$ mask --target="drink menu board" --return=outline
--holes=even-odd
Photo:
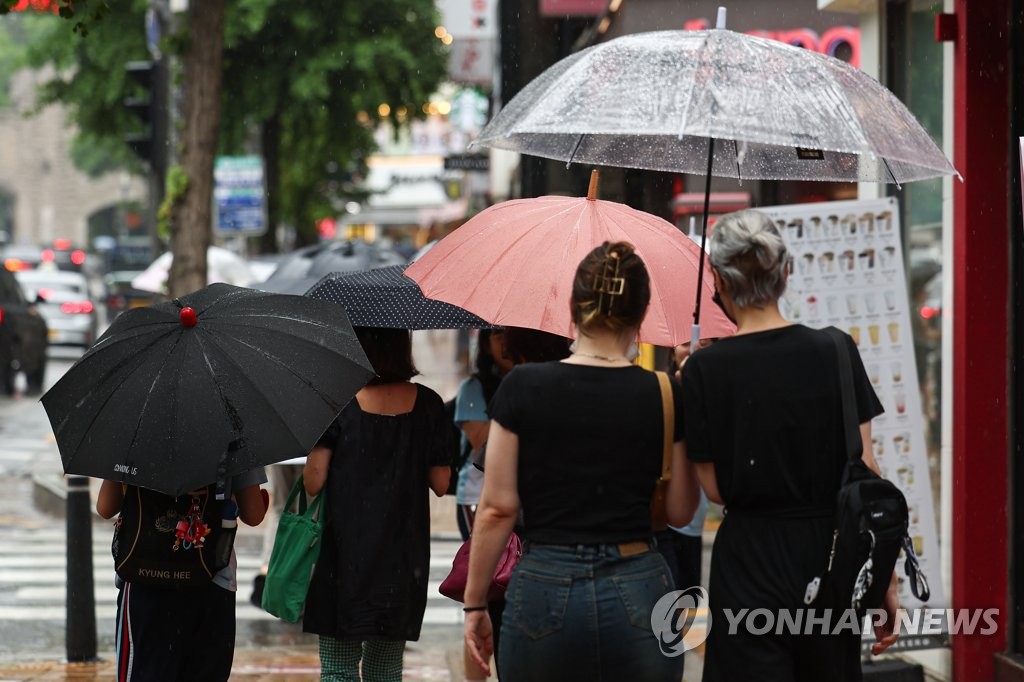
[[[830,202],[759,208],[777,221],[791,258],[791,273],[786,293],[780,301],[780,310],[788,320],[817,328],[835,326],[849,333],[856,342],[869,378],[886,411],[872,422],[873,451],[884,477],[896,483],[906,496],[910,513],[910,535],[931,589],[930,606],[946,604],[941,585],[941,568],[925,436],[925,426],[918,381],[897,203],[893,197],[879,200]],[[901,558],[897,566],[902,608],[925,606],[913,597],[906,580]]]

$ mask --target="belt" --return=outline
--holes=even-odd
[[[524,542],[524,549],[528,550],[532,546],[543,546],[556,547],[575,550],[580,547],[593,548],[604,546],[614,547],[618,550],[620,557],[628,557],[643,554],[653,550],[655,546],[655,541],[651,540],[637,540],[618,543],[564,544],[529,541]]]

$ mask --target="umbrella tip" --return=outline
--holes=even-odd
[[[599,171],[593,168],[589,185],[587,199],[594,202],[597,198],[597,192],[599,180]]]
[[[185,307],[180,310],[180,319],[183,326],[187,328],[194,327],[197,323],[197,316],[193,308],[189,307]]]
[[[716,29],[726,29],[727,8],[721,5],[718,9],[716,23]]]

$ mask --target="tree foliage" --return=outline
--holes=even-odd
[[[25,52],[26,64],[54,75],[37,90],[37,107],[59,102],[68,109],[70,119],[79,131],[73,144],[75,161],[83,171],[94,174],[121,167],[141,173],[141,166],[121,139],[124,134],[138,128],[140,124],[122,105],[130,86],[123,67],[126,62],[150,59],[142,28],[148,0],[131,0],[118,6],[118,11],[109,13],[88,37],[71,36],[66,22],[47,15],[21,17],[33,27],[34,35]]]
[[[0,15],[28,12],[51,13],[72,22],[73,32],[84,36],[88,34],[90,28],[102,20],[109,13],[110,9],[106,0],[0,0]]]
[[[224,154],[263,153],[268,165],[271,223],[286,222],[310,237],[316,219],[336,212],[332,207],[345,200],[349,176],[360,171],[374,148],[372,125],[381,118],[378,107],[386,103],[392,120],[400,123],[422,115],[422,107],[445,75],[445,47],[433,36],[438,19],[432,0],[389,0],[380,3],[361,0],[231,0],[226,11],[221,124],[218,151]],[[150,59],[144,36],[144,16],[149,0],[123,0],[83,37],[69,35],[67,22],[32,17],[44,25],[27,50],[28,62],[37,68],[51,66],[57,75],[40,90],[40,104],[60,102],[69,108],[71,118],[80,132],[78,158],[98,172],[116,165],[140,170],[121,137],[138,126],[122,104],[130,88],[123,67],[127,61]],[[170,53],[184,49],[175,41],[165,40],[163,47]]]
[[[233,5],[226,38],[224,119],[222,149],[241,150],[253,130],[258,130],[271,176],[278,175],[278,191],[270,211],[310,235],[315,219],[335,213],[332,205],[344,200],[348,187],[345,180],[364,169],[365,159],[373,151],[372,127],[381,117],[379,106],[386,103],[393,119],[423,117],[421,109],[444,76],[446,68],[445,48],[433,35],[439,20],[432,0],[389,0],[385,2],[319,0],[291,3],[278,0],[237,0]]]

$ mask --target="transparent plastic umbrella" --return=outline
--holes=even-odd
[[[907,108],[876,79],[838,59],[776,41],[722,29],[699,31],[662,31],[628,35],[589,48],[557,62],[518,93],[482,131],[475,144],[571,162],[699,174],[707,173],[709,140],[717,141],[710,174],[743,179],[786,179],[899,183],[957,173],[936,144]]]

